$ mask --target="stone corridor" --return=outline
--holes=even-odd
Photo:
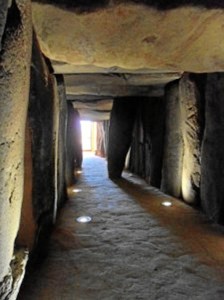
[[[105,159],[93,156],[86,156],[84,160],[83,170],[75,187],[80,192],[69,191],[71,197],[62,210],[59,217],[51,239],[48,257],[34,271],[30,271],[23,284],[19,296],[19,300],[130,300],[138,299],[151,300],[158,299],[175,300],[204,299],[220,300],[224,298],[224,287],[223,283],[224,275],[224,244],[223,233],[219,227],[212,225],[199,213],[183,203],[165,195],[147,185],[141,180],[129,173],[125,173],[123,179],[114,182],[108,179]],[[76,218],[82,215],[92,216],[92,222],[85,224],[77,223]],[[170,207],[161,206],[162,201],[169,199],[174,204]]]

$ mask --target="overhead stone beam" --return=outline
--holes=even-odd
[[[163,87],[155,87],[150,86],[148,87],[142,86],[144,87],[122,86],[115,86],[111,85],[106,87],[100,86],[94,86],[90,87],[80,86],[66,87],[66,93],[68,96],[70,100],[80,99],[82,98],[85,102],[85,98],[88,98],[88,96],[98,96],[98,99],[108,98],[123,97],[131,97],[135,96],[144,97],[160,97],[164,95],[164,91]]]
[[[66,93],[69,100],[81,100],[80,98],[74,96],[82,96],[82,100],[86,101],[85,96],[110,97],[142,96],[146,96],[157,97],[163,96],[164,92],[163,86],[168,82],[172,81],[180,77],[180,73],[171,73],[136,74],[80,74],[66,75],[64,76],[66,88]]]
[[[69,101],[75,101],[88,102],[92,102],[104,100],[108,100],[108,98],[112,98],[114,97],[102,96],[86,95],[75,95],[69,94],[67,93],[66,95],[66,99]]]
[[[110,74],[114,73],[121,74],[170,74],[177,75],[179,79],[180,75],[181,76],[182,72],[173,72],[173,73],[168,70],[154,69],[145,68],[129,69],[122,68],[117,66],[107,67],[101,67],[93,65],[94,64],[88,65],[75,65],[60,61],[51,60],[52,66],[55,74],[106,74]]]
[[[85,109],[101,111],[110,111],[112,109],[113,101],[114,100],[100,100],[102,101],[86,102],[74,101],[73,104],[74,108],[79,109]]]
[[[144,74],[132,74],[124,73],[96,74],[76,74],[64,75],[64,78],[66,86],[80,85],[84,85],[88,86],[93,84],[94,85],[114,85],[118,86],[122,85],[139,86],[162,85],[178,79],[182,76],[182,73],[176,72],[172,72],[162,73],[156,72],[158,73]]]
[[[175,9],[163,10],[158,10],[150,6],[151,0],[142,2],[138,1],[110,1],[110,5],[98,6],[89,13],[82,13],[73,9],[74,5],[78,5],[81,1],[68,1],[66,10],[66,2],[61,0],[61,4],[58,8],[55,0],[49,4],[33,2],[33,21],[43,53],[50,59],[76,65],[93,65],[98,67],[109,68],[116,66],[125,69],[149,69],[196,72],[205,72],[224,71],[224,60],[223,55],[224,43],[223,34],[224,18],[223,1],[206,0],[197,2],[196,0],[187,1],[181,0],[182,6]],[[165,7],[173,1],[155,1]],[[83,1],[85,7],[91,6],[96,1]],[[211,9],[205,9],[203,3],[207,3],[211,4],[207,6]]]
[[[83,120],[97,121],[95,122],[109,120],[110,118],[110,112],[103,112],[94,110],[84,109],[79,109],[80,118]]]

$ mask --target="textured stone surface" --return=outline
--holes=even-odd
[[[54,199],[53,204],[54,202],[53,217],[53,222],[57,221],[56,220],[58,205],[60,195],[61,191],[59,191],[60,177],[59,172],[59,164],[60,150],[62,151],[65,149],[60,149],[59,146],[59,141],[60,137],[59,136],[60,116],[59,117],[60,109],[60,100],[57,87],[57,82],[55,76],[52,76],[51,81],[52,79],[53,91],[53,142],[53,146],[52,144],[53,149],[53,153],[54,165],[53,169],[54,173],[53,179],[54,183],[53,182],[54,188]]]
[[[164,98],[138,98],[138,112],[133,133],[130,157],[130,163],[129,165],[131,172],[137,174],[146,179],[149,184],[156,187],[160,187],[161,179],[162,162],[163,154],[164,125],[164,116],[165,118],[164,109]]]
[[[201,170],[201,201],[202,207],[208,216],[214,221],[224,224],[224,203],[223,199],[224,189],[224,161],[223,156],[224,134],[223,127],[224,129],[224,107],[223,103],[224,91],[224,75],[221,73],[217,73],[213,74],[209,74],[207,79],[206,90],[205,122],[205,129],[202,147]]]
[[[33,273],[28,274],[18,300],[59,300],[63,299],[70,300],[110,300],[134,300],[138,299],[147,300],[187,300],[191,299],[210,300],[222,300],[224,292],[223,281],[224,252],[223,245],[223,232],[208,225],[198,213],[180,201],[173,199],[174,207],[166,208],[161,205],[161,200],[172,200],[134,177],[125,177],[129,180],[121,180],[118,185],[108,179],[104,160],[100,158],[91,159],[87,158],[84,161],[83,171],[77,188],[82,189],[80,193],[72,194],[61,214],[51,240],[51,246],[49,256],[43,265],[39,265]],[[76,222],[76,217],[89,214],[92,218],[92,222],[88,224],[80,224]],[[216,276],[219,271],[219,280]]]
[[[75,100],[77,101],[73,101],[73,107],[78,110],[80,114],[80,118],[83,119],[95,121],[108,120],[110,119],[110,114],[112,107],[113,103],[113,99],[97,100],[88,100],[86,99],[82,101]]]
[[[164,192],[176,197],[180,197],[181,195],[182,174],[183,154],[183,146],[182,127],[181,112],[180,108],[179,87],[179,80],[168,85],[165,92],[166,114],[164,147],[163,168],[162,173],[162,177],[161,190]]]
[[[32,252],[32,260],[35,260],[44,253],[48,238],[48,235],[53,222],[55,211],[55,202],[56,198],[55,187],[55,140],[56,138],[54,122],[54,98],[55,94],[54,89],[54,78],[50,74],[44,58],[41,53],[39,47],[35,34],[34,33],[33,38],[32,61],[29,104],[28,111],[28,123],[30,128],[31,136],[32,160],[32,167],[33,171],[32,180],[32,199],[33,213],[36,226],[34,248]]]
[[[32,152],[31,129],[28,120],[26,126],[25,142],[24,165],[24,189],[22,206],[21,213],[19,230],[17,235],[16,242],[17,246],[26,248],[30,251],[32,251],[34,244],[37,227],[37,223],[34,217],[33,194],[33,165]]]
[[[171,75],[172,72],[167,70],[161,70],[142,68],[133,69],[129,69],[121,68],[116,66],[110,67],[100,67],[93,65],[76,65],[59,61],[51,60],[53,69],[55,74],[117,74],[153,74],[157,73],[161,74],[163,78],[167,75]],[[176,72],[173,72],[175,77]]]
[[[6,20],[7,15],[8,11],[8,5],[9,1],[7,0],[0,0],[0,50],[1,52],[2,44],[1,46],[2,38],[4,31]]]
[[[15,251],[12,261],[10,263],[10,269],[8,274],[4,277],[2,282],[0,284],[0,299],[5,300],[16,300],[19,292],[19,290],[25,274],[25,268],[27,263],[28,257],[28,253],[25,249],[20,249]]]
[[[82,164],[82,153],[81,134],[80,117],[78,111],[74,109],[72,103],[68,101],[67,106],[68,115],[67,128],[67,135],[66,142],[67,140],[66,149],[66,185],[69,186],[73,184],[74,184],[75,179],[74,178],[74,172],[75,168],[80,168]]]
[[[67,142],[67,105],[66,101],[65,88],[63,78],[63,76],[59,75],[56,76],[57,82],[57,86],[59,101],[59,119],[58,140],[58,163],[57,161],[58,169],[57,177],[58,187],[58,202],[57,206],[61,206],[64,202],[66,199],[66,182],[65,178],[66,162],[66,150],[65,146]]]
[[[189,203],[198,203],[200,196],[201,165],[201,145],[203,133],[204,103],[204,93],[205,79],[204,75],[185,74],[180,81],[180,88],[179,92],[181,112],[182,126],[182,132],[184,147],[183,159],[182,180],[182,196],[185,201]]]
[[[4,33],[4,38],[2,44],[2,50],[0,54],[0,118],[1,122],[0,131],[0,218],[1,222],[0,229],[0,283],[9,271],[9,266],[14,250],[14,242],[19,228],[20,214],[23,196],[24,154],[25,127],[27,110],[27,106],[29,95],[29,86],[30,64],[32,35],[30,2],[21,0],[19,1],[14,1],[8,13],[7,22]]]
[[[74,90],[79,92],[80,89],[80,94],[83,94],[84,89],[92,91],[93,96],[96,92],[100,93],[100,86],[102,90],[106,89],[110,90],[112,85],[112,87],[116,86],[118,91],[118,92],[126,87],[130,88],[133,87],[137,87],[141,86],[142,88],[147,86],[162,85],[166,84],[172,81],[181,77],[181,73],[175,73],[169,72],[171,73],[162,73],[157,72],[150,74],[132,74],[126,73],[118,74],[120,73],[112,74],[80,74],[64,75],[66,87],[69,93],[69,87],[74,87]],[[97,92],[96,85],[99,87]]]
[[[108,156],[108,172],[110,178],[120,178],[125,164],[125,159],[129,149],[131,145],[132,137],[132,133],[136,116],[138,105],[138,98],[118,98],[114,100],[112,109],[111,113],[109,133]]]
[[[107,68],[115,66],[127,69],[139,69],[143,68],[167,70],[175,70],[197,72],[219,71],[224,70],[224,42],[222,38],[224,22],[224,14],[223,7],[209,10],[203,7],[190,5],[173,9],[160,11],[154,8],[136,3],[117,3],[113,1],[110,5],[94,11],[90,13],[80,14],[71,9],[65,9],[49,4],[33,3],[33,20],[42,49],[45,55],[54,60],[71,63],[75,65],[93,65]],[[160,1],[161,6],[166,5]],[[171,1],[168,2],[172,6]]]

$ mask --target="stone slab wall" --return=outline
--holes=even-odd
[[[46,62],[40,51],[36,37],[34,32],[33,37],[32,62],[30,83],[30,94],[27,120],[25,162],[25,172],[24,195],[23,204],[21,214],[20,226],[16,242],[16,246],[22,246],[28,248],[30,252],[30,261],[33,262],[42,258],[46,253],[49,236],[53,224],[56,218],[58,205],[60,180],[58,177],[59,143],[59,100],[56,80],[50,72]]]
[[[131,171],[139,175],[147,180],[147,182],[156,187],[160,187],[161,179],[162,162],[163,154],[164,125],[165,114],[164,109],[164,98],[138,98],[138,106],[133,135],[130,157],[130,162],[129,167]]]
[[[201,168],[201,146],[204,128],[204,101],[205,77],[206,76],[186,73],[180,80],[179,91],[182,125],[182,132],[184,148],[183,157],[182,182],[182,196],[185,201],[189,203],[199,203],[200,199]]]
[[[113,179],[120,178],[125,164],[125,159],[131,144],[132,138],[132,134],[134,123],[136,118],[137,106],[138,103],[136,98],[116,98],[113,103],[113,106],[111,114],[109,133],[108,154],[108,169],[109,177]]]
[[[58,201],[57,206],[59,207],[63,205],[67,198],[66,189],[65,171],[66,169],[66,151],[65,146],[67,143],[67,105],[66,100],[65,87],[63,77],[62,75],[57,75],[56,78],[57,82],[57,86],[59,105],[59,117],[58,138],[58,155],[57,166],[58,173],[57,171],[58,193]]]
[[[182,174],[183,154],[184,148],[183,144],[182,127],[180,104],[179,93],[179,81],[176,81],[166,86],[165,99],[166,114],[164,148],[162,176],[161,190],[166,193],[176,197],[181,197]]]
[[[19,285],[14,288],[14,282],[19,279],[14,277],[11,262],[13,260],[14,246],[15,239],[18,231],[20,219],[20,214],[23,197],[24,167],[24,151],[25,129],[29,91],[30,66],[32,37],[32,29],[30,1],[21,0],[19,1],[13,1],[7,13],[5,9],[5,1],[0,8],[1,16],[3,13],[3,20],[1,20],[0,29],[1,40],[0,67],[0,120],[1,124],[0,129],[0,221],[1,219],[0,229],[0,298],[4,299],[14,290],[15,294],[18,289]],[[7,14],[6,24],[4,28],[4,21]],[[18,275],[23,277],[23,271]]]
[[[200,75],[185,73],[179,81],[173,82],[166,87],[166,129],[164,153],[163,166],[163,172],[161,188],[163,191],[176,197],[181,197],[188,203],[200,205],[200,193],[201,171],[201,146],[204,129],[204,107],[205,103],[204,94],[206,76],[202,74]]]
[[[224,224],[224,151],[224,80],[224,73],[215,73],[213,74],[208,74],[206,88],[205,122],[205,128],[204,137],[202,145],[202,153],[201,162],[202,166],[201,173],[201,189],[200,193],[201,197],[201,204],[204,211],[213,221]]]
[[[69,100],[67,103],[68,116],[67,123],[67,131],[66,135],[67,135],[66,141],[67,139],[66,148],[66,170],[65,174],[66,178],[66,182],[67,186],[70,186],[74,184],[76,180],[75,178],[75,174],[74,172],[76,168],[81,168],[82,164],[82,151],[81,136],[81,132],[80,117],[78,111],[74,109],[73,105]]]

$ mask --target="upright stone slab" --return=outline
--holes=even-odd
[[[2,43],[1,45],[2,37],[4,32],[5,26],[8,10],[8,5],[10,5],[9,0],[0,0],[0,52],[2,49]]]
[[[46,62],[40,51],[38,42],[34,33],[33,38],[32,61],[31,76],[30,95],[28,111],[28,125],[30,130],[32,155],[32,199],[33,213],[36,224],[35,240],[33,247],[34,249],[32,257],[35,261],[40,256],[45,253],[50,230],[52,226],[55,212],[55,173],[55,149],[54,144],[55,140],[54,117],[54,81],[52,76],[49,72]]]
[[[204,75],[200,75],[185,73],[180,81],[179,91],[181,108],[182,127],[182,131],[184,146],[183,160],[182,183],[182,196],[184,200],[189,203],[195,204],[199,202],[200,194],[201,166],[201,146],[203,130],[204,96]]]
[[[53,169],[54,173],[54,184],[53,182],[54,188],[54,199],[53,220],[54,224],[56,221],[58,207],[59,197],[59,182],[60,178],[59,173],[59,138],[60,140],[59,133],[59,127],[60,119],[59,115],[60,109],[60,100],[59,98],[56,79],[54,75],[51,75],[53,86],[53,146],[53,151],[54,165]]]
[[[136,110],[136,118],[133,133],[132,143],[131,147],[130,156],[129,168],[133,173],[137,174],[143,178],[151,185],[156,187],[160,187],[161,181],[162,160],[163,156],[164,123],[164,118],[165,114],[164,109],[164,99],[160,97],[153,98],[151,97],[146,97],[142,98],[139,98],[138,104],[138,108]]]
[[[62,75],[57,75],[56,77],[59,101],[59,128],[58,149],[58,175],[57,173],[58,179],[57,178],[58,186],[58,206],[62,206],[65,201],[67,196],[66,193],[66,182],[65,178],[66,162],[66,150],[65,146],[67,142],[67,104],[65,91],[65,87],[63,77]]]
[[[144,135],[142,120],[142,102],[140,98],[139,101],[137,108],[136,106],[136,115],[134,124],[133,128],[131,145],[130,150],[130,155],[128,169],[133,173],[137,174],[143,178],[145,174],[145,162],[148,166],[148,169],[150,169],[150,162],[146,158],[144,154],[145,154],[144,144],[145,140]],[[147,158],[149,155],[149,151],[147,151]]]
[[[182,168],[183,158],[183,148],[182,127],[181,112],[180,108],[179,89],[179,80],[171,83],[166,86],[165,95],[166,114],[165,129],[164,151],[163,164],[162,175],[161,190],[166,193],[176,197],[181,197]]]
[[[18,277],[23,276],[24,270],[18,273],[10,266],[10,262],[13,261],[14,243],[19,227],[21,207],[23,198],[24,162],[25,127],[29,94],[30,63],[31,55],[32,33],[31,8],[30,0],[14,0],[8,12],[5,28],[1,23],[1,31],[3,32],[0,57],[0,155],[0,253],[0,298],[3,299],[7,298],[9,294],[15,294],[9,299],[15,299],[19,285],[15,287],[16,290],[12,291],[15,281],[19,282]],[[4,6],[1,6],[0,11],[5,15]]]
[[[96,155],[103,157],[107,156],[106,155],[106,151],[105,138],[105,134],[103,121],[101,122],[97,122],[97,130],[96,139],[97,137],[96,146]]]
[[[112,111],[111,114],[109,134],[108,153],[108,169],[109,177],[113,179],[120,178],[125,164],[125,159],[131,144],[133,127],[136,116],[137,105],[138,103],[137,99],[133,98],[118,98],[114,100]]]
[[[66,182],[67,186],[73,185],[75,182],[75,173],[74,175],[75,168],[81,168],[82,164],[82,151],[81,136],[80,117],[78,111],[74,109],[72,103],[68,101],[67,104],[68,113],[67,132],[66,156]]]
[[[27,119],[26,129],[25,144],[24,167],[24,188],[23,201],[22,205],[20,223],[19,230],[17,235],[16,242],[17,246],[23,247],[29,250],[29,252],[32,252],[35,240],[35,237],[37,229],[37,223],[34,217],[33,194],[33,166],[32,151],[31,128]]]
[[[74,137],[74,141],[73,139],[74,145],[74,159],[75,167],[76,169],[80,169],[82,166],[83,157],[82,152],[82,140],[81,125],[80,120],[81,122],[79,111],[75,109],[73,115],[73,122],[74,130],[73,128]]]
[[[224,224],[224,100],[224,73],[215,73],[213,74],[208,74],[206,88],[205,122],[205,128],[202,146],[201,171],[201,204],[203,209],[210,219],[220,224]]]
[[[151,185],[159,188],[161,184],[162,162],[163,157],[164,135],[165,109],[165,101],[161,96],[156,98],[144,98],[142,105],[142,113],[143,133],[144,137],[143,142],[143,158],[144,172],[144,176]]]

